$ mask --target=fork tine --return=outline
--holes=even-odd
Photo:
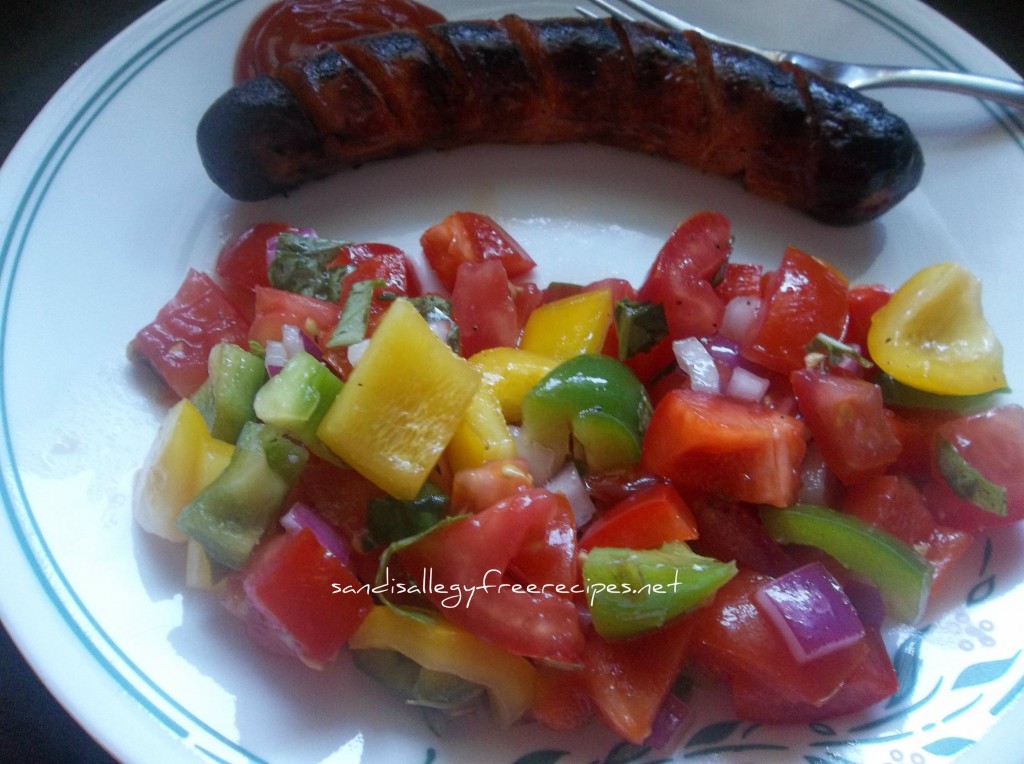
[[[621,21],[634,22],[637,20],[629,14],[613,5],[606,0],[590,0],[591,3],[604,11],[613,17]],[[576,9],[581,13],[596,19],[599,16],[588,10],[576,5]]]
[[[661,26],[676,31],[694,31],[709,39],[719,39],[706,31],[687,22],[682,19],[643,0],[619,0],[619,2]],[[603,7],[607,5],[606,0],[590,0],[596,5]]]

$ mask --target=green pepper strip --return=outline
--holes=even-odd
[[[564,452],[570,443],[570,434],[582,448],[584,461],[589,470],[600,471],[629,466],[639,461],[643,434],[651,415],[651,404],[646,392],[631,370],[618,360],[602,355],[580,355],[561,362],[529,391],[523,400],[523,427],[529,438],[557,452]]]
[[[855,517],[824,507],[809,505],[798,505],[784,509],[764,508],[760,518],[770,534],[777,542],[813,546],[826,552],[847,568],[868,578],[879,590],[889,615],[903,623],[916,623],[924,612],[934,573],[932,565],[913,548],[890,534]]]
[[[633,637],[658,628],[674,618],[702,605],[737,573],[735,562],[724,562],[694,554],[684,542],[670,542],[655,550],[639,550],[599,547],[590,551],[583,564],[582,571],[594,628],[603,638],[616,639]]]

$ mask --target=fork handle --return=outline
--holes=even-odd
[[[881,67],[863,80],[846,83],[859,90],[890,87],[911,87],[958,93],[964,95],[975,96],[1013,106],[1024,107],[1024,82],[965,73],[928,69],[902,68],[891,68]]]

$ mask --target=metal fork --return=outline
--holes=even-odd
[[[678,31],[692,31],[714,41],[731,45],[763,56],[774,62],[795,64],[824,78],[841,83],[858,90],[892,87],[922,88],[963,94],[1024,108],[1024,82],[1007,79],[936,69],[858,64],[829,60],[794,51],[760,49],[750,45],[735,42],[710,33],[642,0],[618,0],[621,4],[663,27]],[[634,17],[606,0],[589,0],[594,5],[619,20],[636,21]],[[585,7],[575,6],[579,14],[598,19],[597,14]]]

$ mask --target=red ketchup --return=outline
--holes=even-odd
[[[277,1],[273,3],[256,17],[244,35],[236,55],[234,77],[236,84],[262,74],[272,74],[279,66],[292,60],[309,57],[341,41],[363,35],[400,29],[418,28],[446,21],[442,14],[412,0],[306,0],[302,2]]]

